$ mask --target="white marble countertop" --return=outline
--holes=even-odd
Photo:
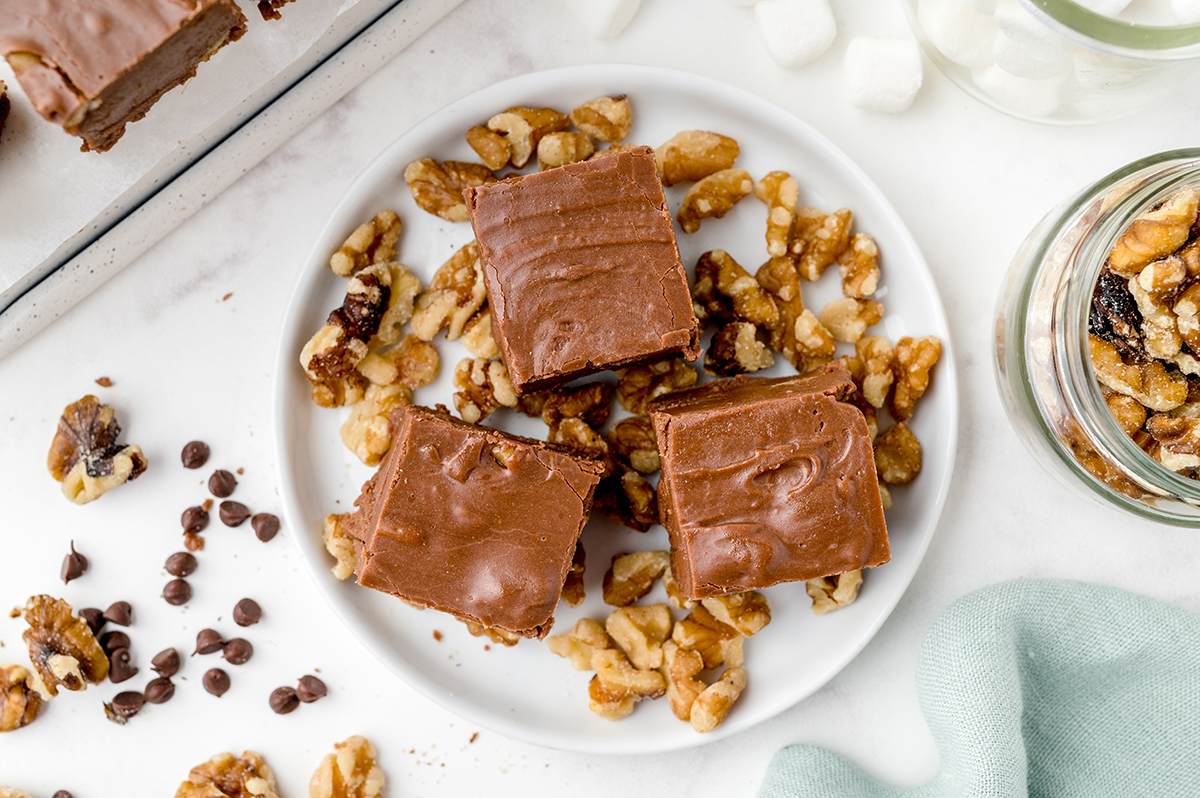
[[[108,684],[56,700],[32,727],[0,737],[0,782],[45,798],[62,788],[81,798],[116,794],[171,795],[190,768],[220,750],[258,749],[275,768],[283,796],[303,796],[311,772],[332,743],[357,732],[375,741],[394,796],[441,795],[751,795],[774,751],[794,741],[826,745],[888,782],[914,786],[935,774],[939,759],[915,699],[914,670],[924,632],[947,604],[974,588],[1021,576],[1058,576],[1117,585],[1199,610],[1197,533],[1158,526],[1091,503],[1053,481],[1020,444],[1002,412],[992,374],[991,325],[996,297],[1013,251],[1043,213],[1086,183],[1147,153],[1195,144],[1200,108],[1194,97],[1140,118],[1082,128],[1051,128],[1011,119],[975,103],[926,63],[925,85],[910,112],[892,118],[859,111],[844,101],[840,58],[853,35],[906,35],[899,4],[865,0],[834,0],[839,37],[822,59],[798,71],[781,70],[765,55],[751,13],[721,0],[647,0],[623,36],[608,42],[589,39],[559,1],[530,4],[470,0],[105,286],[0,364],[0,504],[5,516],[0,557],[0,606],[18,605],[34,592],[60,595],[80,608],[126,599],[136,607],[132,636],[142,685],[151,655],[170,644],[185,652],[198,629],[227,614],[243,595],[259,599],[267,616],[245,634],[256,643],[255,660],[231,671],[234,687],[218,703],[196,687],[201,663],[187,662],[176,698],[119,728],[105,721],[98,705],[120,689]],[[810,699],[745,733],[688,752],[646,756],[598,756],[541,749],[482,731],[432,704],[392,676],[342,628],[305,573],[289,529],[267,545],[215,524],[193,583],[197,597],[184,609],[159,600],[164,556],[179,548],[179,511],[204,499],[203,472],[185,472],[176,465],[182,443],[198,437],[212,445],[212,467],[245,468],[236,497],[256,510],[280,511],[270,437],[272,372],[279,327],[299,266],[336,201],[357,173],[396,136],[452,99],[510,76],[572,63],[643,63],[691,70],[745,88],[795,113],[845,150],[889,196],[926,254],[946,304],[957,349],[962,415],[957,473],[937,534],[909,590],[877,636],[850,665]],[[61,407],[89,391],[114,404],[130,441],[144,447],[152,467],[139,481],[81,509],[66,502],[43,468],[44,459]],[[269,690],[319,668],[332,696],[278,717],[265,706]],[[89,575],[64,587],[56,577],[70,539],[92,560]],[[0,618],[0,661],[21,660],[23,622]]]

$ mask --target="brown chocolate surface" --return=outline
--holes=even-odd
[[[854,388],[848,373],[833,364],[810,375],[772,379],[745,377],[718,381],[655,401],[650,406],[663,467],[658,496],[663,520],[671,540],[672,570],[685,597],[698,598],[765,587],[784,581],[806,580],[882,564],[891,558],[869,433],[861,410],[841,400]]]
[[[245,31],[246,19],[233,0],[7,0],[0,16],[0,53],[8,58],[24,91],[40,114],[84,139],[83,149],[106,150],[123,134],[125,125],[143,116],[161,95],[193,75],[198,64],[228,42],[238,39]]]
[[[356,503],[359,509],[344,520],[345,529],[357,542],[359,584],[490,627],[497,627],[530,637],[546,635],[603,467],[598,462],[580,459],[537,442],[465,423],[425,408],[403,405],[393,412],[393,442],[389,455]]]
[[[651,148],[639,148],[467,190],[465,194],[479,248],[492,315],[492,330],[514,386],[520,393],[597,371],[676,353],[698,358],[698,327],[667,206]]]

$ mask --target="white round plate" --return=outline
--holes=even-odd
[[[285,514],[319,590],[362,643],[410,685],[449,710],[492,731],[549,747],[595,752],[634,753],[680,749],[734,734],[791,707],[826,683],[863,648],[897,603],[920,563],[940,516],[953,465],[957,425],[956,380],[947,324],[933,280],[914,241],[887,200],[853,162],[805,123],[758,97],[707,78],[658,68],[610,65],[574,67],[521,76],[482,90],[444,108],[400,136],[354,182],[322,231],[300,275],[282,331],[277,366],[274,427]],[[466,129],[513,105],[550,106],[566,111],[591,98],[620,93],[629,95],[635,122],[626,143],[658,145],[683,129],[706,129],[733,136],[742,148],[736,164],[758,179],[770,170],[786,169],[800,180],[800,204],[853,210],[856,230],[875,236],[882,254],[884,321],[872,331],[894,340],[904,335],[936,334],[945,344],[930,390],[922,400],[912,426],[924,448],[924,468],[912,485],[892,489],[894,507],[887,513],[893,560],[867,573],[859,600],[846,609],[815,617],[803,584],[780,585],[765,591],[773,612],[771,624],[744,644],[748,687],[722,726],[704,736],[674,717],[665,700],[643,702],[631,716],[614,723],[587,710],[588,673],[578,672],[535,640],[507,649],[469,635],[463,623],[436,611],[418,611],[390,596],[335,579],[322,540],[322,520],[329,512],[347,512],[371,471],[340,443],[339,428],[349,411],[317,408],[297,359],[303,345],[341,301],[345,282],[328,270],[328,259],[353,229],[386,206],[400,213],[404,226],[398,257],[426,284],[439,265],[473,236],[469,224],[447,223],[417,208],[402,178],[405,165],[422,157],[478,161],[463,139]],[[558,607],[554,632],[566,632],[583,616],[604,620],[610,610],[600,598],[602,576],[616,552],[668,547],[661,525],[643,535],[597,518],[584,529],[587,599],[580,608]],[[748,196],[723,219],[707,220],[696,235],[679,234],[680,251],[689,270],[703,251],[723,247],[752,272],[765,260],[765,205]],[[438,336],[442,372],[434,384],[416,391],[414,402],[452,406],[452,372],[467,350]],[[545,437],[544,424],[503,409],[486,422],[518,434]],[[806,305],[816,310],[841,294],[835,267],[819,283],[804,285]],[[668,188],[668,202],[676,210],[687,186]],[[660,585],[643,603],[665,599]],[[792,371],[781,359],[773,374]]]

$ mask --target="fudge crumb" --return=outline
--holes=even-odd
[[[107,376],[103,376],[96,379],[95,382],[98,385],[102,387],[112,387],[113,383],[111,379]]]
[[[474,732],[476,733],[473,733],[469,740],[469,743],[475,743],[479,736],[479,732]]]
[[[434,639],[439,642],[444,638],[441,632],[437,630],[433,630],[432,634]]]
[[[233,294],[231,291],[223,296],[221,301],[224,302],[231,298]]]

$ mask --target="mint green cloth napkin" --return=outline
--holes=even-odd
[[[813,746],[797,745],[782,749],[771,762],[758,798],[1098,798],[1147,798],[1151,796],[1200,796],[1200,615],[1155,600],[1110,587],[1066,581],[1029,579],[1005,583],[970,594],[951,605],[931,628],[922,647],[917,670],[917,694],[941,756],[940,772],[931,782],[908,791],[878,783],[836,755]]]

